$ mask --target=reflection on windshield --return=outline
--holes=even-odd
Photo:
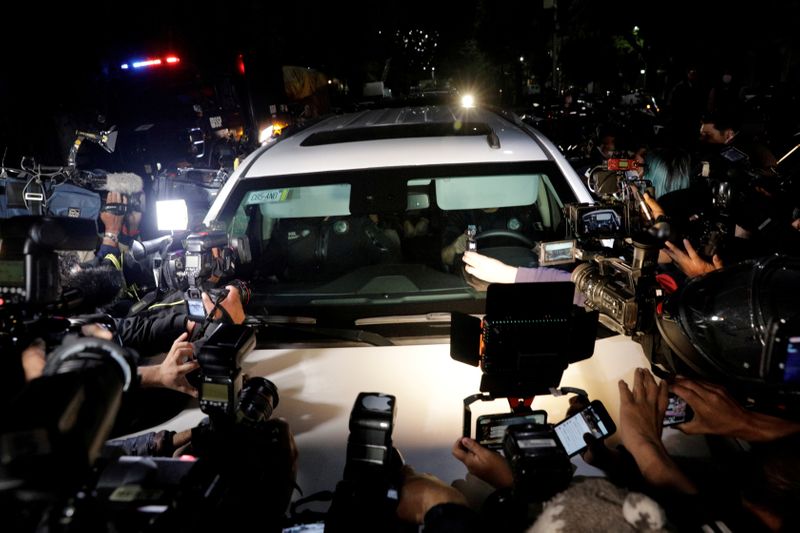
[[[271,294],[313,294],[317,297],[362,298],[370,302],[397,298],[401,295],[452,298],[452,290],[469,290],[460,258],[467,246],[466,228],[474,226],[478,251],[519,266],[534,266],[536,259],[531,249],[537,241],[560,237],[562,199],[558,199],[546,173],[482,176],[451,176],[404,180],[400,188],[387,184],[386,191],[402,190],[406,199],[378,198],[383,192],[370,189],[365,198],[355,199],[356,189],[346,182],[303,186],[254,188],[245,193],[230,224],[231,236],[247,239],[252,250],[256,288]],[[354,212],[353,206],[375,206],[374,212]]]

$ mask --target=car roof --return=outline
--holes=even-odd
[[[208,225],[216,218],[236,184],[250,179],[362,169],[419,166],[478,164],[486,163],[493,164],[552,161],[560,170],[580,202],[591,202],[591,196],[579,177],[560,152],[546,137],[511,113],[479,107],[471,108],[449,105],[425,105],[368,110],[328,117],[294,134],[281,138],[262,147],[246,158],[223,187],[203,221]]]
[[[417,165],[535,161],[552,159],[545,148],[534,140],[538,137],[498,114],[485,109],[450,106],[421,106],[370,110],[331,117],[277,143],[254,159],[244,173],[244,178],[326,171]]]

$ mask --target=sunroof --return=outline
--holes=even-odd
[[[351,142],[408,138],[452,136],[496,136],[490,127],[484,123],[459,122],[445,123],[435,123],[397,124],[341,129],[318,132],[310,135],[299,144],[303,146],[315,146]]]

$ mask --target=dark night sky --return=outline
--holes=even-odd
[[[420,73],[403,71],[409,67],[408,58],[399,57],[388,36],[396,30],[420,29],[439,32],[440,40],[434,59],[438,72],[456,79],[478,69],[482,61],[502,72],[521,55],[531,58],[531,70],[543,75],[551,63],[546,55],[552,23],[552,10],[543,10],[541,2],[476,0],[470,1],[385,0],[353,3],[312,0],[301,2],[261,2],[254,0],[209,4],[204,2],[143,0],[135,3],[97,2],[60,3],[16,8],[4,28],[4,44],[0,53],[0,143],[37,149],[31,139],[20,142],[20,130],[31,138],[30,122],[46,128],[54,110],[71,108],[83,93],[82,87],[107,64],[143,51],[171,49],[179,53],[199,54],[207,58],[226,57],[236,51],[252,51],[279,63],[313,66],[332,76],[360,81],[379,75],[386,58],[392,56],[392,80],[412,79]],[[700,2],[687,0],[619,1],[559,0],[563,41],[563,72],[574,84],[615,74],[619,64],[633,69],[643,60],[662,72],[660,80],[650,79],[654,92],[674,83],[688,61],[698,64],[708,81],[718,76],[724,65],[733,67],[742,81],[755,84],[782,80],[798,85],[800,56],[795,26],[800,18],[800,1],[767,0],[743,5],[715,0]],[[634,25],[641,27],[642,49],[619,61],[618,36],[628,34]],[[466,54],[467,42],[475,44]]]

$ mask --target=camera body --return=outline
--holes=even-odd
[[[232,274],[235,270],[232,251],[228,247],[228,237],[224,231],[216,230],[212,231],[191,233],[183,240],[182,249],[171,252],[167,255],[162,268],[164,278],[169,289],[185,291],[190,287],[203,288],[206,283],[214,284],[222,277]]]
[[[59,258],[55,249],[94,250],[97,243],[97,229],[95,220],[75,218],[32,216],[23,216],[0,220],[0,315],[0,349],[13,351],[26,348],[32,339],[41,337],[56,345],[68,328],[69,322],[55,315],[67,315],[82,303],[85,294],[75,291],[62,295]]]
[[[568,455],[560,444],[552,424],[522,424],[508,427],[503,443],[503,447],[506,459],[513,473],[515,496],[524,501],[543,501],[566,489],[572,479],[573,468]]]

